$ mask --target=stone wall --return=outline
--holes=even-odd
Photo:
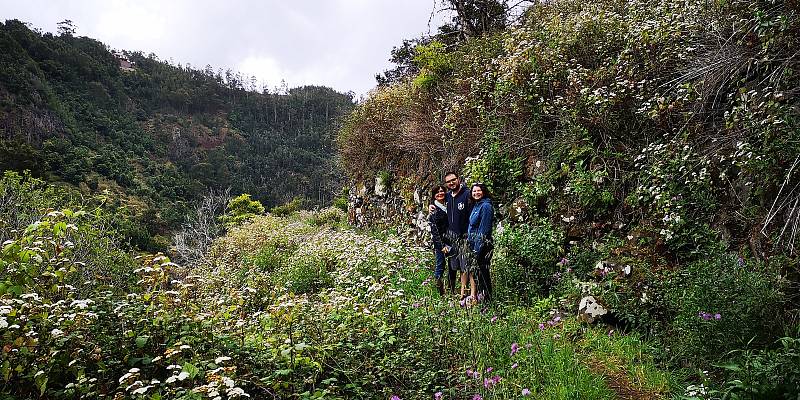
[[[427,219],[428,189],[408,185],[394,184],[385,176],[379,176],[373,181],[365,181],[355,182],[350,185],[349,195],[348,212],[349,223],[354,226],[367,229],[397,229],[398,233],[415,243],[426,246],[430,241],[430,229]]]

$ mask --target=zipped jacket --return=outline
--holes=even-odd
[[[467,238],[470,247],[475,254],[479,254],[492,243],[492,234],[494,215],[493,207],[490,199],[484,198],[474,204],[470,214]]]
[[[466,236],[468,229],[470,213],[472,205],[469,201],[469,194],[465,184],[461,183],[459,195],[453,196],[452,192],[448,192],[446,198],[448,226],[447,229],[447,235],[451,240],[462,239]]]

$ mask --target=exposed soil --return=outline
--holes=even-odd
[[[635,386],[627,375],[624,370],[614,371],[610,370],[607,366],[600,362],[592,359],[589,363],[589,367],[591,371],[604,377],[608,385],[615,393],[618,399],[625,400],[659,400],[665,398],[664,394],[654,391],[649,391]]]

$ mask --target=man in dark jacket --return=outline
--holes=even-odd
[[[468,191],[465,185],[455,172],[447,172],[444,177],[444,182],[449,191],[446,197],[447,214],[448,222],[446,236],[453,249],[458,250],[465,248],[465,243],[471,210]],[[449,257],[448,283],[451,293],[456,294],[456,271],[463,270],[466,268],[466,254],[451,253]],[[434,212],[433,205],[429,211]]]

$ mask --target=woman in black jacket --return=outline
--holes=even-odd
[[[447,189],[442,185],[438,185],[433,188],[431,192],[431,203],[435,207],[429,216],[429,221],[435,256],[435,267],[434,274],[437,289],[440,295],[444,295],[444,287],[442,277],[446,267],[446,256],[452,249],[447,240],[445,235],[448,226],[447,209],[445,202],[445,197]]]

